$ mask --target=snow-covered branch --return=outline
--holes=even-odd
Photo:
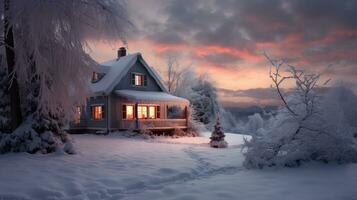
[[[74,104],[85,103],[86,98],[89,94],[89,83],[93,67],[98,64],[88,54],[88,40],[99,40],[108,42],[121,40],[125,44],[127,31],[132,25],[128,20],[125,2],[117,0],[63,0],[59,1],[49,0],[6,0],[0,5],[1,11],[7,11],[1,19],[3,23],[2,30],[7,39],[2,47],[6,47],[8,80],[10,87],[18,85],[17,94],[13,91],[10,96],[11,108],[17,108],[20,117],[11,117],[12,121],[19,121],[12,129],[18,128],[22,120],[20,115],[24,116],[23,125],[33,130],[20,130],[18,135],[12,135],[10,139],[25,143],[22,151],[35,152],[39,150],[54,151],[59,144],[51,144],[50,150],[40,144],[44,139],[37,135],[48,131],[52,142],[58,138],[59,143],[66,142],[63,132],[63,126],[66,120],[70,120],[74,112]],[[28,150],[26,145],[31,144],[31,137],[34,141],[38,137],[41,142],[33,146]],[[16,146],[6,147],[6,151],[11,151],[20,147]],[[33,134],[30,138],[26,138],[29,133]],[[17,99],[18,103],[12,100]]]
[[[74,0],[52,1],[47,0],[43,1],[31,0],[26,1],[18,0],[10,1],[11,14],[12,13],[10,25],[13,26],[15,45],[16,63],[15,71],[22,86],[26,86],[33,75],[28,73],[28,66],[33,62],[36,68],[35,73],[41,77],[40,84],[39,109],[46,111],[56,112],[58,106],[64,108],[67,114],[71,111],[74,102],[83,102],[88,92],[88,83],[92,68],[96,63],[85,51],[88,39],[103,40],[111,41],[112,40],[121,39],[125,42],[126,29],[130,26],[126,16],[125,5],[120,1],[104,0]]]
[[[353,136],[353,128],[345,120],[347,110],[341,110],[345,100],[335,96],[337,89],[330,89],[330,93],[322,93],[319,91],[321,74],[314,74],[307,73],[303,70],[282,61],[272,59],[265,54],[265,56],[271,64],[269,75],[283,104],[282,108],[279,109],[276,116],[272,116],[268,121],[270,125],[256,131],[252,136],[252,140],[246,140],[244,146],[247,150],[245,154],[246,158],[245,162],[245,166],[259,168],[278,165],[291,167],[298,166],[303,162],[313,160],[327,162],[337,161],[338,162],[357,162],[357,151]],[[282,84],[290,80],[295,84],[293,89],[290,89],[288,95],[282,93]],[[330,81],[326,81],[321,85],[324,86]],[[357,99],[354,94],[352,99]],[[286,70],[282,73],[282,69]]]

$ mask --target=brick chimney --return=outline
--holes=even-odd
[[[126,56],[126,48],[124,47],[120,47],[117,52],[117,59],[120,59],[120,57]]]

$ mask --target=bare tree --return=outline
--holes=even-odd
[[[274,86],[282,102],[286,109],[294,119],[298,122],[298,126],[295,132],[289,137],[287,142],[295,139],[298,135],[302,129],[306,129],[310,131],[318,132],[322,132],[322,129],[315,129],[308,126],[305,122],[311,117],[315,114],[319,114],[319,112],[316,104],[320,103],[319,102],[319,96],[315,90],[318,86],[318,84],[321,74],[308,74],[302,70],[298,70],[294,65],[286,64],[284,60],[277,60],[270,58],[265,52],[264,55],[271,65],[269,72],[269,76],[272,81]],[[293,80],[295,83],[294,94],[294,98],[299,98],[294,101],[288,101],[286,96],[282,92],[282,84],[289,80]],[[274,150],[274,155],[277,155],[284,143],[279,144]],[[285,75],[281,72],[281,68],[284,66],[288,68]],[[325,86],[328,82],[328,81],[324,83]],[[301,111],[301,106],[304,108]]]
[[[306,74],[303,70],[299,70],[295,67],[289,64],[285,64],[288,68],[287,71],[287,75],[283,75],[280,70],[285,63],[283,60],[275,60],[271,58],[265,53],[264,55],[271,64],[269,72],[269,76],[273,83],[275,88],[287,111],[298,120],[300,125],[296,132],[297,135],[302,128],[308,128],[303,125],[304,121],[308,120],[313,114],[318,114],[316,105],[319,100],[319,96],[315,90],[319,85],[318,84],[321,74]],[[295,85],[294,92],[301,101],[296,102],[292,103],[288,103],[286,96],[282,92],[281,86],[286,81],[291,79],[295,81]],[[297,104],[303,104],[304,108],[304,112],[297,112],[299,111],[293,108],[297,106]],[[328,81],[323,82],[323,86],[327,85]]]
[[[175,91],[181,79],[181,77],[184,71],[185,70],[181,69],[179,62],[178,62],[176,57],[172,55],[169,55],[167,59],[167,67],[165,79],[166,79],[166,85],[169,92],[173,94]]]

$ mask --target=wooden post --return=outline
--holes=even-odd
[[[136,122],[136,129],[139,130],[139,123],[138,119],[139,121],[138,116],[138,103],[135,103],[135,109],[134,114]]]
[[[186,128],[188,128],[188,119],[189,115],[188,112],[188,108],[186,104],[185,108],[185,112],[186,122]]]
[[[107,120],[107,133],[111,132],[110,131],[111,125],[110,121],[111,123],[110,119],[111,121],[111,114],[110,110],[111,110],[110,98],[110,94],[108,95],[107,96],[107,107],[106,105],[107,109],[107,116],[106,114]]]

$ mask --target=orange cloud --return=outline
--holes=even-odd
[[[248,50],[240,49],[218,45],[204,45],[184,44],[180,43],[174,44],[158,43],[145,39],[140,41],[151,46],[153,50],[154,50],[158,53],[163,53],[171,51],[185,52],[189,52],[197,56],[202,57],[213,53],[222,54],[227,54],[238,57],[238,58],[248,60],[256,61],[261,59],[261,57],[255,53]]]
[[[262,59],[257,55],[247,50],[242,50],[234,48],[221,46],[219,45],[209,45],[207,46],[198,46],[193,49],[193,53],[201,57],[214,53],[223,54],[229,54],[238,57],[242,59],[254,61]]]

